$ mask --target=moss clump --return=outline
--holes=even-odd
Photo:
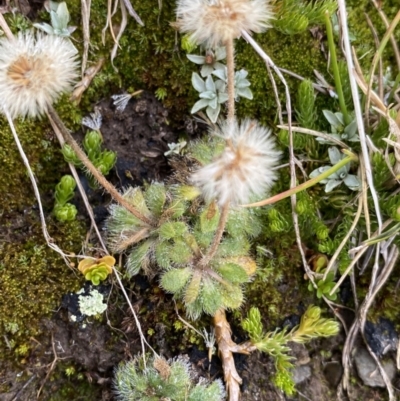
[[[2,291],[2,302],[0,306],[0,334],[2,349],[6,345],[3,335],[16,344],[22,342],[31,336],[35,336],[40,332],[39,323],[41,318],[47,315],[59,305],[62,294],[77,289],[79,284],[77,279],[71,268],[67,267],[61,257],[45,245],[40,231],[40,224],[32,226],[33,232],[27,241],[19,243],[4,243],[0,248],[1,271],[0,282],[0,287]],[[53,236],[56,243],[63,249],[67,251],[77,250],[77,246],[84,233],[81,224],[76,222],[58,227],[58,232]]]

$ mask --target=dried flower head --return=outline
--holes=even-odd
[[[270,135],[270,130],[247,118],[241,125],[237,123],[229,124],[225,122],[220,125],[215,134],[223,137],[227,142],[225,149],[212,163],[201,168],[192,175],[192,182],[201,189],[206,200],[216,199],[221,206],[230,201],[232,205],[247,203],[254,196],[261,196],[273,183],[276,178],[276,173],[272,168],[279,162],[280,152],[276,149],[274,140]]]
[[[51,104],[58,98],[61,93],[71,89],[72,83],[78,75],[77,70],[78,65],[76,48],[68,40],[54,35],[45,35],[40,33],[35,36],[31,31],[26,33],[20,33],[14,41],[10,41],[4,38],[0,40],[0,105],[8,111],[13,118],[20,116],[36,117],[44,113]]]
[[[230,40],[240,37],[242,31],[259,33],[264,31],[270,26],[269,22],[273,15],[268,0],[178,0],[177,15],[177,25],[181,31],[190,34],[190,40],[198,44],[204,44],[208,47],[214,48]]]

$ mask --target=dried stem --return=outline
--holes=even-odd
[[[48,111],[49,116],[59,128],[66,142],[71,146],[73,150],[84,165],[99,183],[120,205],[124,207],[137,218],[150,226],[154,225],[152,221],[141,213],[125,200],[117,190],[96,168],[88,158],[68,131],[64,124],[54,109],[51,106]]]
[[[237,344],[232,341],[230,325],[226,319],[225,310],[218,310],[213,317],[213,321],[215,329],[215,336],[218,347],[218,354],[221,359],[224,373],[224,378],[228,393],[228,401],[238,401],[240,398],[240,385],[243,381],[236,370],[233,353],[249,354],[257,349],[249,341],[242,344]]]
[[[361,109],[360,100],[356,80],[354,76],[354,64],[352,56],[348,30],[347,18],[345,0],[338,0],[339,10],[339,19],[342,31],[345,55],[347,64],[352,95],[358,130],[363,157],[364,158],[365,172],[367,180],[373,200],[379,228],[382,226],[382,219],[380,211],[379,200],[377,193],[374,186],[372,171],[369,153],[367,145],[366,136],[363,117]],[[383,40],[381,44],[382,47]]]
[[[0,26],[3,30],[5,34],[8,39],[8,40],[12,41],[15,39],[14,36],[9,27],[1,12],[0,13]]]

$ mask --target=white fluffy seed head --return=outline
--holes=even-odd
[[[77,69],[79,65],[77,58],[77,50],[67,39],[54,35],[47,35],[39,33],[35,36],[32,32],[20,33],[13,42],[5,38],[0,40],[0,105],[9,112],[12,118],[19,116],[24,117],[34,117],[42,115],[55,100],[63,93],[71,89],[74,81],[78,76]]]
[[[189,33],[192,41],[198,44],[204,44],[209,48],[214,48],[230,40],[240,37],[242,31],[249,33],[253,32],[258,33],[265,31],[270,25],[270,21],[273,15],[269,4],[269,0],[178,0],[177,15],[177,25],[182,32]]]
[[[222,206],[229,202],[233,205],[249,203],[250,198],[263,196],[276,179],[276,173],[272,168],[277,165],[281,152],[276,149],[275,142],[271,135],[271,131],[260,125],[255,121],[247,119],[240,126],[236,123],[230,125],[226,122],[222,123],[215,134],[221,136],[227,141],[227,145],[222,154],[210,164],[201,168],[192,175],[192,182],[201,189],[203,195],[207,201],[214,199]]]

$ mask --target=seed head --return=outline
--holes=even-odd
[[[240,37],[242,31],[259,33],[264,31],[270,26],[269,22],[272,17],[272,12],[268,0],[178,0],[177,15],[177,25],[181,31],[190,34],[190,40],[198,44],[204,44],[209,48],[214,48],[230,40]]]
[[[271,131],[260,125],[255,121],[247,119],[239,127],[238,123],[229,124],[226,122],[222,123],[215,134],[223,137],[227,142],[225,149],[212,163],[201,168],[192,175],[192,182],[201,189],[206,200],[216,199],[219,204],[223,205],[229,202],[233,205],[248,203],[253,196],[262,196],[273,183],[276,178],[276,173],[272,168],[279,162],[280,152],[276,149],[274,140],[270,135]]]
[[[14,42],[4,38],[0,40],[0,105],[8,111],[13,118],[20,116],[36,117],[42,115],[55,100],[59,97],[61,93],[71,89],[73,81],[77,78],[77,50],[68,40],[55,35],[46,35],[39,33],[35,36],[31,31],[27,33],[20,33]]]

